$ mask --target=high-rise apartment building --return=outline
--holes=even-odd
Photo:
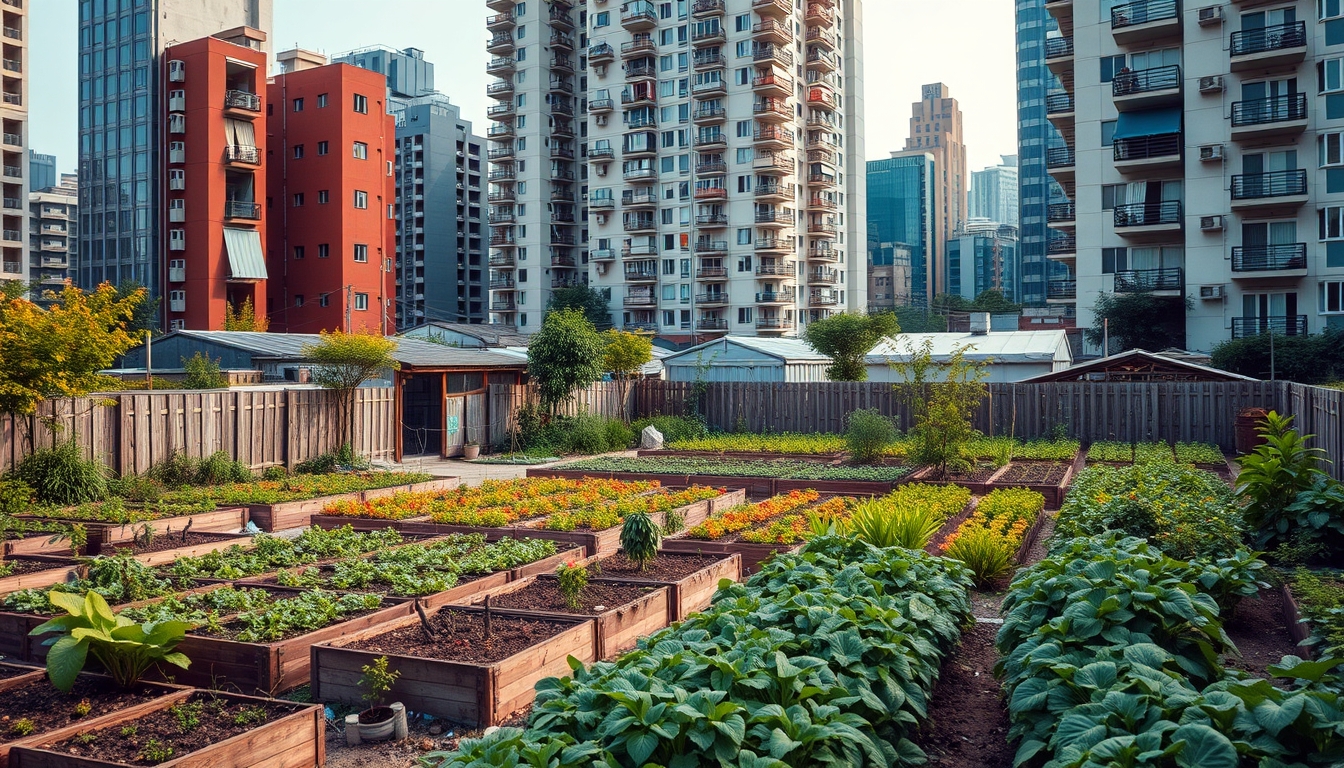
[[[400,51],[383,46],[373,46],[333,57],[332,63],[344,63],[381,73],[386,77],[389,94],[390,112],[396,113],[401,108],[397,103],[435,93],[434,64],[424,59],[424,51],[414,48],[407,48]]]
[[[160,58],[168,45],[200,39],[227,30],[246,26],[270,34],[273,0],[138,0],[134,3],[105,0],[79,0],[79,173],[81,216],[79,286],[90,287],[104,281],[117,283],[133,279],[148,287],[154,297],[163,295],[167,242],[160,239],[164,224],[163,178],[167,173],[166,69]]]
[[[393,332],[395,328],[395,134],[395,120],[386,110],[386,79],[382,74],[346,64],[328,64],[326,56],[294,49],[277,56],[282,72],[272,78],[267,91],[266,136],[268,262],[267,311],[273,332],[312,333],[325,330]]]
[[[522,0],[487,0],[487,6],[496,12],[487,20],[489,61],[486,72],[499,78],[486,89],[495,102],[486,112],[494,123],[489,129],[489,259],[490,313],[492,321],[515,326],[521,332],[535,332],[540,326],[553,289],[587,282],[587,223],[583,194],[587,170],[579,151],[588,127],[584,112],[585,62],[607,68],[616,57],[613,50],[584,62],[586,10],[567,0],[546,3]],[[605,11],[608,18],[619,13],[615,7]],[[587,101],[600,101],[595,89]]]
[[[218,330],[224,327],[226,316],[249,306],[258,317],[267,311],[266,227],[262,204],[267,197],[268,136],[262,124],[265,100],[267,56],[262,49],[265,33],[246,27],[164,48],[162,76],[167,96],[161,156],[167,160],[159,194],[165,206],[162,219],[166,256],[159,284],[165,286],[168,329]]]
[[[30,190],[34,192],[57,186],[61,179],[57,171],[57,157],[53,155],[36,153],[30,149],[28,153],[29,161],[29,182]],[[72,173],[71,178],[76,178]]]
[[[28,74],[31,68],[28,44],[29,33],[27,4],[22,2],[6,2],[0,9],[0,22],[3,26],[3,57],[0,63],[0,119],[3,135],[0,139],[0,159],[3,165],[2,194],[0,254],[0,280],[29,280],[27,222],[30,185],[28,143],[29,139],[28,112],[29,95]]]
[[[936,195],[937,164],[932,153],[912,152],[893,152],[891,159],[867,162],[867,209],[869,270],[875,270],[895,265],[901,253],[908,254],[909,269],[895,271],[895,278],[906,277],[905,282],[895,281],[883,306],[912,305],[925,307],[934,295],[935,254],[941,251],[936,245],[938,199]]]
[[[1016,301],[1018,292],[1017,228],[986,219],[972,219],[947,243],[948,293],[972,301],[985,290],[998,290],[1010,301]]]
[[[1065,146],[1067,142],[1047,116],[1047,102],[1057,106],[1063,91],[1056,74],[1046,63],[1046,51],[1062,44],[1057,22],[1045,9],[1046,0],[1016,0],[1017,99],[1018,143],[1019,256],[1021,293],[1019,301],[1029,306],[1041,307],[1047,303],[1047,284],[1052,279],[1065,282],[1072,277],[1073,251],[1053,240],[1046,222],[1050,203],[1067,203],[1067,197],[1058,183],[1050,177],[1047,167],[1047,155]],[[1046,252],[1052,246],[1067,249],[1054,254]],[[1071,305],[1060,310],[1073,312]],[[1072,125],[1061,123],[1062,127],[1072,129]],[[1060,70],[1059,75],[1068,76],[1068,72]]]
[[[698,0],[676,4],[636,0],[609,7],[595,0],[579,17],[576,62],[573,9],[567,5],[494,1],[490,72],[501,77],[488,91],[501,102],[490,109],[498,121],[491,131],[492,313],[524,331],[537,329],[551,289],[585,280],[608,296],[615,324],[687,341],[718,333],[789,335],[835,311],[861,311],[867,307],[867,221],[861,214],[864,199],[861,4],[858,0]],[[575,143],[574,117],[582,119],[586,108],[586,146]],[[587,211],[573,198],[587,179]]]
[[[983,219],[1016,227],[1019,219],[1018,184],[1018,160],[1016,155],[1003,155],[1001,164],[971,173],[969,219]]]
[[[72,174],[63,174],[59,184],[45,186],[43,190],[29,193],[29,210],[30,280],[33,284],[33,298],[40,302],[45,291],[59,292],[78,260],[78,196],[77,178]]]
[[[1172,0],[1143,0],[1120,4],[1095,0],[1054,0],[1046,4],[1064,36],[1046,52],[1047,62],[1071,88],[1050,113],[1053,122],[1073,126],[1072,164],[1052,163],[1051,173],[1073,191],[1072,203],[1050,208],[1051,225],[1075,244],[1078,324],[1091,325],[1097,294],[1142,292],[1171,301],[1171,311],[1186,314],[1185,337],[1171,343],[1206,352],[1222,340],[1267,332],[1298,335],[1344,325],[1344,72],[1344,3],[1334,0],[1312,2],[1183,4]]]
[[[963,134],[963,116],[957,100],[951,97],[948,87],[941,83],[923,85],[921,101],[913,103],[909,134],[904,152],[933,155],[935,162],[935,197],[937,204],[934,221],[935,233],[932,269],[933,286],[930,296],[945,292],[946,261],[943,249],[946,242],[962,225],[968,217],[970,176]]]

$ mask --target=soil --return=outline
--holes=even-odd
[[[165,690],[141,686],[128,690],[121,689],[108,679],[81,676],[70,693],[63,693],[54,687],[44,678],[5,692],[0,698],[0,744],[22,736],[11,732],[14,722],[26,718],[31,719],[36,727],[34,733],[43,733],[66,727],[82,719],[86,720],[126,708],[163,695]],[[81,717],[74,710],[86,698],[91,706],[89,713]]]
[[[0,664],[0,680],[5,680],[42,670],[40,667],[27,667],[16,665]]]
[[[1283,656],[1297,655],[1297,646],[1290,636],[1284,616],[1281,592],[1275,589],[1266,589],[1261,591],[1258,598],[1246,598],[1239,603],[1229,621],[1225,623],[1225,630],[1241,655],[1230,653],[1223,655],[1223,662],[1230,668],[1235,668],[1266,679],[1273,677],[1265,671],[1267,667],[1279,664]]]
[[[944,665],[930,702],[928,717],[917,740],[929,757],[930,765],[963,768],[974,765],[978,768],[1012,768],[1015,750],[1007,741],[1009,723],[1001,686],[992,673],[997,657],[993,642],[998,625],[977,623],[963,635],[960,646]]]
[[[1066,463],[1032,462],[1019,463],[1015,462],[996,480],[996,484],[1057,485],[1063,481],[1070,465]]]
[[[1021,565],[1023,567],[1039,562],[1045,558],[1049,547],[1049,541],[1054,534],[1057,519],[1055,513],[1045,511],[1041,513],[1044,518],[1041,522],[1037,537],[1033,545],[1028,551]]]
[[[73,561],[69,564],[64,564],[53,562],[20,560],[16,559],[7,559],[2,562],[13,569],[7,574],[11,576],[50,570],[67,570],[73,565]]]
[[[927,479],[932,481],[962,483],[985,483],[1000,469],[991,464],[981,464],[969,472],[963,473],[950,472],[940,477],[936,470],[931,472]]]
[[[590,568],[590,573],[597,577],[618,577],[646,581],[675,582],[687,577],[722,560],[723,557],[688,554],[661,553],[643,569],[631,561],[622,552],[602,559],[599,568]]]
[[[213,543],[221,540],[220,536],[201,533],[192,533],[188,532],[185,537],[178,533],[156,535],[148,545],[144,545],[138,542],[122,542],[104,545],[104,549],[111,549],[117,552],[131,551],[135,555],[147,554],[196,545]],[[248,537],[237,537],[238,540],[227,542],[233,544],[243,544]]]
[[[925,551],[935,555],[940,554],[940,548],[943,542],[965,522],[973,513],[979,498],[973,498],[971,503],[962,512],[946,521],[925,547]]]
[[[339,592],[365,594],[377,593],[403,597],[414,597],[410,595],[398,595],[392,591],[391,585],[375,583],[363,588],[349,587],[334,587],[325,582],[317,587],[304,587],[305,589],[316,588]],[[453,588],[456,588],[493,574],[460,574]],[[273,576],[260,580],[250,579],[248,585],[281,586],[277,578]],[[319,566],[325,576],[329,576],[333,569],[327,566]],[[301,572],[312,566],[300,566],[289,570],[297,572]]]
[[[95,738],[87,744],[77,736],[46,748],[71,755],[129,765],[156,765],[163,760],[144,759],[143,753],[154,741],[170,754],[170,759],[177,759],[290,714],[294,711],[288,706],[256,701],[242,701],[219,697],[207,692],[198,692],[185,702],[146,715],[132,721],[123,722],[92,732]],[[184,725],[183,721],[193,717],[199,720],[199,725]],[[123,728],[134,726],[134,732],[127,736]]]
[[[240,632],[245,630],[246,626],[240,622],[228,622],[223,624],[221,632],[209,632],[206,628],[202,627],[192,630],[189,634],[227,640],[235,640]],[[370,614],[389,606],[385,601],[377,608],[349,613],[336,617],[329,625],[349,621]],[[310,629],[298,630],[287,632],[277,638],[256,642],[264,644],[278,642],[315,632],[326,627],[319,627]],[[284,597],[289,597],[289,595],[277,595],[277,599]]]
[[[561,594],[556,579],[537,579],[527,586],[519,590],[491,597],[491,607],[504,608],[573,615],[590,616],[612,610],[639,599],[649,592],[653,587],[592,582],[583,590],[580,601],[580,610],[574,612]]]
[[[344,647],[372,652],[480,664],[490,664],[507,658],[575,626],[572,622],[496,615],[491,617],[492,638],[488,643],[484,637],[484,619],[481,612],[467,612],[446,607],[430,616],[430,624],[436,634],[433,639],[427,639],[420,624],[412,624],[381,634],[353,642]]]

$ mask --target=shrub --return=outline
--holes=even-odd
[[[637,420],[632,423],[631,428],[636,436],[640,435],[647,426],[654,426],[664,437],[665,443],[670,444],[674,442],[701,439],[709,436],[709,432],[704,423],[694,418],[673,416],[654,416]]]
[[[108,495],[108,468],[100,462],[84,458],[76,441],[72,439],[53,447],[35,452],[23,460],[14,471],[12,479],[19,480],[31,487],[38,501],[61,506],[69,506],[102,500]]]
[[[158,464],[153,465],[146,473],[146,477],[156,481],[169,488],[179,488],[191,485],[195,480],[199,465],[199,461],[180,453],[176,453]]]
[[[621,546],[628,559],[643,569],[657,556],[661,536],[661,532],[648,513],[642,511],[627,515],[621,529],[620,540]]]
[[[240,462],[234,461],[224,451],[218,451],[202,461],[199,466],[195,484],[200,485],[219,485],[227,483],[238,483],[251,481],[253,476],[249,468]]]
[[[606,420],[605,429],[607,441],[607,451],[625,450],[633,444],[636,438],[635,433],[619,419]]]
[[[567,453],[590,454],[604,453],[607,449],[607,433],[603,422],[599,417],[581,416],[573,419],[569,426],[567,438]]]
[[[187,389],[220,389],[229,387],[228,379],[222,372],[218,359],[213,360],[198,351],[189,359],[183,357],[182,361],[186,375],[180,386]]]
[[[1319,468],[1323,450],[1307,446],[1312,435],[1303,436],[1291,427],[1293,419],[1272,411],[1265,416],[1259,431],[1265,442],[1249,454],[1238,459],[1241,469],[1237,479],[1237,495],[1245,503],[1243,515],[1254,547],[1271,550],[1286,544],[1296,548],[1311,547],[1314,540],[1324,552],[1344,550],[1344,491]]]
[[[986,588],[1006,576],[1012,569],[1016,548],[1010,540],[993,530],[983,527],[974,527],[962,532],[943,549],[943,556],[963,562],[970,569],[977,587]]]
[[[348,444],[344,444],[337,449],[300,463],[295,466],[295,474],[328,474],[343,470],[361,470],[366,469],[370,466],[368,461],[356,454],[352,446]]]
[[[16,479],[0,479],[0,518],[7,518],[28,512],[34,501],[35,495],[33,490],[28,484]]]
[[[871,463],[881,457],[888,446],[896,440],[897,432],[893,423],[876,409],[856,410],[850,414],[846,434],[846,443],[855,461],[862,463]]]

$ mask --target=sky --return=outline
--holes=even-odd
[[[921,84],[944,82],[959,101],[965,117],[965,134],[971,171],[999,163],[999,155],[1016,152],[1015,75],[1013,3],[1003,0],[866,0],[864,10],[867,159],[882,159],[904,146],[912,102],[919,100]],[[368,14],[368,0],[275,0],[273,51],[297,47],[333,54],[375,45],[421,48],[436,67],[436,87],[463,108],[465,118],[473,121],[478,134],[485,131],[486,87],[485,17],[490,13],[482,0],[375,0],[376,14]],[[30,29],[32,60],[30,145],[37,153],[56,154],[60,171],[75,170],[77,139],[77,41],[75,0],[43,0],[31,4]]]

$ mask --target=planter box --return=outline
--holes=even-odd
[[[166,533],[170,527],[174,532],[180,532],[190,524],[192,531],[198,533],[239,533],[245,529],[248,521],[248,509],[241,507],[231,507],[193,514],[170,517],[133,524],[82,522],[86,527],[89,541],[84,554],[94,555],[100,554],[104,545],[134,540],[137,531],[147,524],[156,535]],[[37,534],[21,539],[5,541],[5,555],[69,554],[68,541],[51,541],[53,534]],[[39,518],[56,522],[72,522],[49,518]]]
[[[1297,643],[1297,651],[1299,656],[1305,659],[1312,659],[1316,657],[1315,646],[1307,644],[1312,634],[1310,626],[1304,619],[1288,585],[1284,584],[1280,586],[1284,617],[1290,637]]]
[[[909,481],[928,485],[941,486],[953,485],[967,488],[973,495],[982,496],[990,492],[994,480],[1006,470],[1007,466],[997,469],[988,479],[978,482],[971,482],[956,480],[945,480],[929,479],[935,469],[931,467],[927,467],[909,475]]]
[[[582,549],[577,547],[567,549],[562,546],[557,554],[539,561],[514,568],[509,571],[509,580],[513,581],[536,575],[553,574],[561,564],[577,561],[584,558],[584,553]]]
[[[308,525],[320,527],[326,530],[331,530],[347,526],[358,532],[380,531],[391,528],[407,533],[411,532],[405,525],[409,523],[427,523],[429,519],[428,515],[423,515],[397,520],[366,518],[337,515],[329,515],[318,513],[309,516]]]
[[[668,626],[670,613],[670,589],[660,586],[635,600],[594,616],[586,616],[595,622],[594,657],[600,660],[609,660],[634,647],[638,640]],[[553,579],[552,575],[522,579],[486,593],[478,595],[462,603],[478,606],[486,594],[492,596],[512,593],[523,589],[539,579]],[[510,614],[535,618],[563,616],[568,618],[583,619],[583,615],[561,614],[508,607]],[[640,585],[648,583],[613,579],[603,581]]]
[[[50,566],[46,570],[32,571],[0,578],[0,595],[27,589],[42,589],[81,576],[86,571],[86,567],[79,564],[72,558],[40,555],[12,557],[14,562],[44,563]]]
[[[736,554],[740,559],[740,575],[744,578],[758,571],[762,563],[778,553],[790,553],[800,551],[805,544],[790,545],[784,544],[757,544],[738,541],[725,542],[675,538],[663,540],[661,547],[662,551],[677,553],[726,556]]]
[[[169,768],[317,768],[325,763],[325,720],[322,706],[282,703],[293,709],[292,713],[196,751],[176,757],[158,765]],[[197,692],[185,690],[51,734],[14,747],[9,758],[12,768],[91,768],[123,764],[54,752],[41,747],[63,741],[79,733],[120,726],[187,700]],[[237,702],[263,701],[252,697],[216,692],[211,695]]]
[[[40,646],[42,639],[30,637],[28,633],[53,617],[11,612],[0,612],[0,656],[14,661],[31,662],[38,661],[36,651]],[[43,658],[45,655],[45,649],[41,649]]]
[[[477,727],[486,727],[502,723],[514,712],[530,705],[535,697],[535,684],[543,678],[570,675],[569,656],[587,665],[595,662],[594,621],[543,616],[543,620],[568,626],[564,631],[506,659],[489,664],[480,664],[387,654],[390,667],[401,673],[386,698],[402,702],[409,709]],[[361,702],[358,684],[362,667],[384,655],[343,646],[402,627],[419,625],[419,617],[411,616],[375,628],[351,633],[341,639],[311,646],[312,696],[315,701],[357,704]],[[492,615],[507,616],[518,612],[492,609]],[[468,607],[452,607],[439,610],[479,611]]]
[[[772,495],[785,494],[794,490],[816,490],[826,495],[875,497],[887,495],[906,482],[916,473],[912,472],[898,481],[877,481],[807,480],[780,479],[776,481]]]
[[[691,614],[708,608],[721,580],[739,581],[742,573],[741,555],[734,553],[725,556],[718,561],[677,581],[661,581],[622,577],[618,578],[596,577],[592,582],[632,583],[665,586],[669,589],[668,612],[669,624],[685,620]],[[676,554],[664,551],[660,554]]]
[[[237,545],[251,546],[251,537],[247,535],[237,535],[225,533],[211,533],[206,535],[212,540],[205,542],[188,545],[160,551],[136,555],[135,559],[149,566],[170,565],[179,558],[200,556],[208,553],[227,549],[232,546]],[[114,544],[105,548],[111,549],[115,548]],[[192,534],[198,533],[193,530]]]
[[[1068,465],[1062,478],[1057,484],[1038,484],[1011,482],[1002,479],[1014,465],[1026,465],[1047,463],[1052,464],[1062,464],[1062,462],[1046,462],[1025,461],[1021,462],[1013,462],[1006,466],[987,483],[986,493],[999,488],[1023,488],[1040,493],[1045,497],[1045,509],[1058,510],[1062,504],[1073,479],[1075,473],[1073,464]]]
[[[365,502],[401,493],[410,493],[433,492],[451,490],[463,485],[459,477],[440,477],[432,480],[419,483],[367,490],[360,493],[360,500]]]
[[[637,457],[661,457],[670,458],[677,457],[737,460],[761,460],[765,461],[780,460],[806,461],[822,464],[838,464],[844,457],[845,453],[825,454],[806,454],[784,453],[674,450],[667,449],[650,450],[642,449],[637,452]]]
[[[600,531],[585,530],[563,531],[552,531],[540,527],[545,523],[545,518],[512,528],[515,539],[527,537],[551,540],[578,547],[582,547],[588,557],[600,557],[614,554],[619,550],[621,529],[620,525]],[[683,516],[685,529],[698,525],[708,518],[713,509],[726,509],[746,502],[746,492],[738,488],[712,500],[703,500],[677,508]],[[664,526],[666,521],[666,513],[656,513],[650,516],[657,525]],[[712,506],[711,501],[718,503]]]
[[[310,499],[272,504],[253,504],[248,507],[251,519],[264,532],[274,532],[309,526],[312,515],[321,513],[326,505],[340,501],[362,501],[362,492],[353,492]]]

